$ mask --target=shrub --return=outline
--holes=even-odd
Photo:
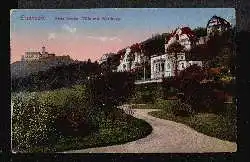
[[[44,92],[36,93],[38,92],[28,93],[19,93],[12,95],[13,111],[13,115],[12,119],[13,125],[13,144],[14,148],[24,150],[28,150],[34,146],[41,145],[52,145],[60,135],[80,135],[78,134],[85,135],[94,127],[91,120],[89,106],[88,106],[86,94],[84,94],[85,88],[80,86],[70,89],[64,89],[58,90],[51,92]],[[79,132],[79,130],[83,130],[83,132]]]
[[[178,76],[176,77],[179,78],[180,80],[187,79],[193,79],[199,82],[200,81],[204,79],[205,79],[206,75],[205,71],[199,66],[197,65],[192,65],[190,66],[185,69],[181,71],[180,72]]]
[[[169,113],[173,113],[173,106],[175,105],[176,101],[174,100],[169,100],[157,99],[156,102],[155,107],[156,105],[156,108],[164,110],[164,111]]]
[[[100,107],[106,112],[113,110],[110,108],[113,108],[122,103],[123,103],[128,100],[128,99],[131,95],[134,87],[134,79],[132,75],[128,73],[122,72],[119,72],[115,73],[107,73],[101,76],[98,76],[98,78],[92,78],[88,84],[88,93],[90,105],[92,105],[96,108]]]
[[[176,116],[188,116],[193,114],[194,112],[192,108],[189,104],[181,102],[180,100],[177,100],[173,106],[172,107],[173,114]]]
[[[192,106],[193,109],[197,112],[211,112],[215,113],[224,111],[223,110],[224,98],[224,92],[217,92],[210,88],[208,87],[200,86],[196,88],[193,91],[187,95],[185,95],[185,102]]]
[[[177,100],[168,100],[158,99],[153,107],[154,107],[158,109],[162,109],[165,113],[172,114],[178,116],[188,116],[193,114],[194,112],[191,106],[186,103],[181,102],[183,101]]]
[[[13,146],[19,150],[20,149],[28,149],[35,145],[42,145],[47,144],[48,140],[48,134],[53,131],[53,128],[48,127],[48,123],[50,122],[48,109],[46,109],[46,105],[42,104],[39,103],[38,99],[38,95],[35,93],[20,93],[15,96],[14,95],[12,99],[13,105],[13,112],[12,119],[13,127],[12,132],[13,142]]]

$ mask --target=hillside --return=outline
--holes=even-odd
[[[40,68],[39,70],[43,69],[43,71],[35,72],[33,72],[28,75],[24,77],[14,78],[12,78],[11,82],[12,82],[11,86],[12,92],[19,91],[25,91],[23,90],[32,91],[38,91],[51,90],[64,87],[68,87],[77,84],[82,83],[86,81],[87,77],[92,76],[100,72],[100,70],[99,66],[96,62],[92,63],[89,61],[85,61],[81,62],[81,61],[76,62],[68,64],[61,65],[57,64],[58,66],[51,67],[45,65],[40,67],[41,68],[36,65],[37,69],[33,68],[37,71],[39,67]],[[25,66],[29,66],[33,67],[31,65],[27,65]],[[46,70],[44,69],[49,68]]]
[[[71,59],[61,59],[57,58],[55,59],[46,59],[38,60],[30,62],[19,61],[15,62],[10,65],[11,73],[11,78],[13,79],[17,78],[24,77],[28,76],[29,74],[41,71],[45,71],[50,68],[52,67],[59,66],[64,64],[67,65],[74,62],[77,62]]]

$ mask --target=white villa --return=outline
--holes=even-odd
[[[183,70],[189,66],[196,64],[199,66],[202,66],[202,61],[186,61],[185,55],[185,51],[189,51],[195,43],[195,36],[191,29],[187,27],[183,27],[185,28],[177,28],[171,35],[171,36],[167,42],[166,40],[165,49],[165,54],[158,56],[152,56],[151,59],[151,79],[159,79],[164,77],[168,77],[175,76],[175,64],[179,64],[177,66],[177,71],[179,71]],[[174,58],[173,54],[167,53],[167,48],[172,44],[174,43],[177,42],[184,46],[184,52],[178,53],[177,56],[177,60]]]
[[[194,32],[188,27],[184,27],[178,28],[170,35],[169,39],[165,41],[165,53],[162,55],[154,55],[149,58],[144,57],[144,55],[141,51],[141,48],[139,48],[139,52],[131,52],[131,47],[127,47],[125,53],[121,54],[120,64],[117,68],[117,71],[132,71],[132,70],[142,66],[143,61],[150,62],[151,68],[151,80],[158,80],[164,77],[170,77],[175,75],[175,66],[177,63],[177,72],[185,69],[190,66],[195,64],[202,67],[202,61],[198,60],[186,60],[186,53],[191,50],[194,46],[206,43],[209,39],[211,35],[216,32],[221,33],[231,28],[231,24],[224,19],[216,16],[213,16],[208,22],[206,27],[207,29],[207,35],[203,37],[197,38]],[[173,54],[167,52],[168,47],[175,42],[180,43],[184,48],[183,52],[178,53],[176,59]]]
[[[121,57],[119,66],[117,67],[117,71],[121,72],[124,71],[130,71],[137,68],[141,66],[143,62],[143,58],[144,56],[142,52],[137,52],[131,53],[131,49],[132,48],[128,47],[127,46],[125,54],[122,56]]]
[[[190,51],[193,46],[195,45],[204,44],[209,40],[209,36],[214,34],[216,32],[220,34],[221,33],[231,28],[231,24],[224,19],[216,16],[214,16],[208,21],[207,26],[207,36],[202,37],[198,39],[197,39],[195,35],[189,27],[177,28],[171,35],[170,39],[166,40],[165,49],[165,54],[160,56],[155,56],[151,57],[151,79],[161,79],[159,78],[174,76],[175,74],[175,65],[177,62],[177,72],[183,70],[188,67],[195,64],[202,67],[202,61],[187,61],[185,57],[185,53],[186,51]],[[177,54],[177,60],[174,59],[172,54],[167,53],[167,49],[172,43],[177,42],[184,46],[184,52]]]
[[[151,79],[159,79],[165,77],[170,77],[175,75],[175,71],[174,73],[175,67],[175,60],[172,55],[166,54],[164,54],[164,55],[152,57],[151,60]],[[179,71],[183,70],[189,66],[196,64],[196,65],[201,66],[202,66],[202,61],[186,61],[185,58],[185,53],[179,53],[177,56],[177,64],[178,62],[177,70]]]

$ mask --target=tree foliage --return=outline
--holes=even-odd
[[[173,42],[175,43],[170,44],[167,49],[167,51],[171,56],[172,54],[175,62],[174,66],[175,64],[175,70],[174,68],[175,72],[175,76],[177,76],[178,71],[177,67],[178,69],[178,61],[177,63],[178,57],[177,58],[178,53],[185,51],[184,50],[184,46],[182,45],[178,42]]]
[[[29,76],[15,79],[12,79],[12,83],[11,85],[12,91],[40,91],[57,89],[59,88],[72,86],[72,85],[86,82],[86,79],[91,76],[98,74],[100,72],[100,68],[98,64],[97,63],[93,63],[92,64],[90,60],[86,62],[84,62],[76,63],[54,67],[51,68],[45,71],[38,71],[40,72],[30,74]]]
[[[202,27],[198,27],[194,29],[193,30],[193,31],[195,34],[197,38],[203,37],[207,35],[207,31],[206,28]]]
[[[166,37],[169,35],[165,33],[165,34],[160,35],[158,34],[142,42],[143,48],[143,52],[146,56],[150,56],[156,54],[163,54],[165,51],[165,45],[164,47]]]

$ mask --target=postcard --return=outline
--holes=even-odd
[[[235,84],[236,69],[235,56],[235,9],[231,8],[96,8],[94,9],[11,9],[10,14],[10,32],[11,102],[11,136],[12,152],[17,153],[51,152],[70,153],[190,153],[237,152],[236,114],[237,115]]]

